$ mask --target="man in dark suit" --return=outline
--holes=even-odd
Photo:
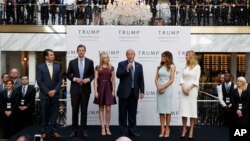
[[[120,80],[118,88],[117,95],[119,98],[119,124],[122,136],[134,136],[138,137],[140,135],[135,132],[136,124],[136,120],[137,106],[139,97],[142,99],[144,96],[144,83],[143,68],[141,64],[137,62],[134,61],[135,54],[135,50],[129,49],[126,53],[127,60],[123,61],[118,64],[117,72],[116,75]],[[128,125],[127,123],[128,120]]]
[[[22,76],[21,80],[22,82],[22,86],[21,86],[16,89],[18,96],[18,110],[19,108],[18,115],[18,120],[19,128],[20,130],[32,124],[33,120],[34,120],[33,117],[34,110],[35,100],[36,91],[33,85],[29,85],[29,80],[28,76]]]
[[[231,110],[232,106],[231,100],[233,93],[233,89],[234,91],[235,87],[234,83],[231,82],[232,76],[230,73],[226,73],[225,76],[225,82],[220,85],[217,90],[218,90],[218,95],[219,101],[223,109],[223,115],[224,121],[224,125],[228,127],[232,126],[232,115],[233,115]]]
[[[87,123],[87,112],[89,99],[91,91],[91,82],[94,78],[94,65],[93,61],[85,57],[86,47],[83,45],[78,45],[77,50],[78,56],[77,58],[70,61],[69,64],[67,74],[67,78],[71,81],[70,92],[71,96],[72,114],[72,125],[73,131],[70,135],[71,138],[76,137],[78,132],[84,137],[88,137],[86,129]],[[80,130],[79,128],[78,121],[79,105],[81,108],[81,115]]]
[[[55,58],[53,50],[49,49],[46,49],[43,53],[45,60],[45,62],[41,64],[37,67],[37,82],[40,89],[41,110],[42,122],[42,129],[41,138],[45,139],[49,136],[47,135],[51,133],[52,137],[56,138],[60,138],[62,136],[61,135],[57,133],[56,121],[58,112],[60,87],[61,87],[62,82],[62,72],[61,65],[57,63],[53,62]]]

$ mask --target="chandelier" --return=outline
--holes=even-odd
[[[110,1],[107,7],[102,13],[102,18],[104,22],[104,25],[148,25],[152,15],[150,11],[150,7],[147,5],[141,0],[116,0],[112,5]]]

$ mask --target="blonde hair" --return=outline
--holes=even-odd
[[[192,69],[198,64],[198,60],[196,55],[194,51],[192,50],[190,50],[186,52],[187,55],[188,53],[188,55],[190,59],[190,60],[186,62],[186,67],[190,67],[190,69]]]
[[[109,55],[105,52],[101,52],[100,55],[99,68],[101,71],[102,69],[102,67],[104,63],[103,62],[105,55],[109,58]],[[108,64],[108,68],[112,69],[110,68],[112,67],[109,61]]]
[[[237,78],[237,81],[240,81],[244,83],[243,89],[241,90],[245,91],[247,88],[247,84],[246,79],[242,76],[241,76]]]

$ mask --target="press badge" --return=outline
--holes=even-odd
[[[24,105],[25,101],[24,99],[21,99],[21,105]]]
[[[7,103],[7,109],[11,109],[11,103]]]

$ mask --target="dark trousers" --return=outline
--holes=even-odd
[[[46,99],[41,99],[41,110],[42,122],[41,120],[42,124],[42,132],[46,133],[49,134],[47,133],[52,133],[57,131],[56,121],[58,112],[59,101],[58,98],[50,98]]]
[[[11,116],[7,117],[4,113],[3,118],[3,137],[4,139],[8,139],[12,136],[17,132],[17,129],[15,127],[16,119],[15,121],[16,117],[15,119],[15,113],[12,113]]]
[[[84,89],[80,89],[78,93],[71,93],[71,97],[72,113],[72,126],[74,131],[77,131],[79,127],[78,123],[79,123],[78,117],[79,111],[79,106],[81,109],[81,117],[80,126],[81,130],[85,130],[87,126],[87,117],[88,105],[90,94],[85,92]]]
[[[74,10],[66,10],[66,15],[67,25],[74,25],[74,19],[75,21],[74,16]]]
[[[133,133],[135,132],[136,124],[136,118],[137,108],[138,100],[135,96],[135,94],[133,90],[131,90],[130,96],[127,98],[119,98],[119,123],[121,134],[122,135],[127,136],[130,134],[128,133]],[[127,123],[128,120],[128,125]]]
[[[224,125],[228,127],[232,127],[233,123],[233,117],[232,119],[233,116],[232,111],[228,111],[223,108],[223,113]]]
[[[34,110],[30,109],[25,109],[27,110],[21,111],[19,110],[17,117],[18,117],[17,119],[18,125],[17,123],[17,128],[20,130],[24,129],[24,128],[29,126],[33,123],[34,119],[33,117]]]

